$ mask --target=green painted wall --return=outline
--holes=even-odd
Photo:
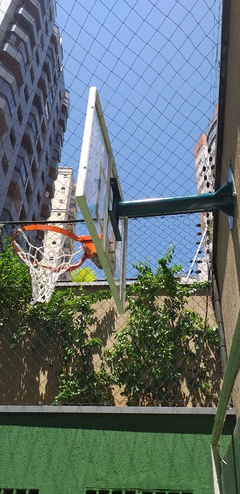
[[[0,413],[0,488],[31,488],[39,489],[41,494],[83,494],[86,488],[119,488],[160,489],[194,491],[194,494],[213,493],[212,473],[210,451],[210,439],[214,415],[151,414],[101,413],[92,414],[52,413]],[[235,420],[235,416],[228,416],[221,439],[222,445],[226,449],[230,441]]]
[[[230,443],[224,456],[224,463],[222,463],[222,472],[223,482],[224,494],[240,494],[240,418],[239,418],[236,425],[231,442]]]

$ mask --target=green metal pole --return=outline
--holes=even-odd
[[[240,313],[239,313],[233,337],[232,342],[231,348],[225,373],[219,402],[216,413],[213,428],[211,442],[211,446],[217,446],[221,433],[225,419],[227,409],[232,392],[235,380],[237,376],[240,366]]]
[[[183,196],[167,198],[148,199],[132,201],[119,201],[117,205],[117,217],[128,217],[130,218],[154,216],[159,216],[208,211],[215,209],[217,209],[225,213],[230,216],[234,215],[235,196],[232,182],[228,182],[223,185],[215,193],[206,193],[189,196]]]

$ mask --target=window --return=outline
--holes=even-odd
[[[45,111],[47,119],[49,118],[50,111],[49,107],[49,103],[47,102],[46,101],[45,107]]]
[[[42,50],[44,50],[44,39],[43,34],[41,34],[41,38],[40,41]],[[36,53],[37,55],[37,52]]]
[[[27,171],[26,165],[24,159],[22,157],[18,156],[16,161],[15,168],[20,174],[24,185],[26,184],[27,176],[28,176]]]
[[[43,120],[42,122],[41,129],[42,135],[45,135],[47,130],[46,131],[46,126]]]
[[[32,190],[29,180],[26,187],[26,196],[29,206],[32,198]]]
[[[36,53],[37,54],[35,54],[37,66],[39,65],[40,61],[38,50],[37,48]]]
[[[55,141],[56,139],[56,141],[61,147],[63,145],[63,141],[61,136],[58,132],[56,135]]]
[[[37,196],[37,200],[38,204],[40,204],[41,198],[40,192],[38,190]]]
[[[36,147],[38,155],[39,160],[41,159],[42,149],[41,142],[40,144],[40,140],[39,138],[36,144]]]
[[[57,161],[59,162],[60,161],[60,157],[59,152],[55,149],[53,149],[52,152],[52,158]]]
[[[9,40],[10,45],[11,44],[20,51],[23,58],[24,64],[27,65],[28,63],[28,56],[25,43],[14,33],[11,33]]]
[[[5,152],[4,154],[1,162],[2,164],[3,171],[5,176],[7,175],[7,172],[9,167],[7,158]]]
[[[24,96],[27,103],[29,99],[29,94],[27,85],[25,85],[24,90]]]
[[[185,490],[168,490],[162,489],[150,490],[130,489],[87,489],[85,494],[194,494],[193,491]]]
[[[46,20],[45,22],[45,31],[48,36],[48,24]]]
[[[34,79],[35,79],[33,67],[31,67],[30,72],[30,73],[32,84],[34,83]]]
[[[21,126],[21,124],[23,119],[23,115],[22,110],[20,104],[17,111],[18,119]]]
[[[35,136],[37,135],[37,127],[35,117],[34,115],[30,114],[28,117],[27,124],[30,128],[31,127]]]
[[[39,494],[39,490],[37,489],[1,489],[0,487],[0,490],[1,494]]]
[[[37,176],[37,170],[38,172],[35,159],[33,159],[31,167],[32,174],[34,182],[36,182]]]
[[[26,218],[26,212],[24,206],[22,205],[19,216],[20,221],[21,220],[25,220]]]
[[[52,105],[53,101],[53,91],[51,88],[48,95],[50,105]]]
[[[16,142],[16,137],[13,127],[12,129],[9,136],[10,136],[10,141],[13,149],[14,149]]]
[[[0,95],[2,95],[7,100],[10,112],[12,116],[14,111],[16,104],[15,106],[15,102],[13,94],[11,87],[5,80],[0,77]]]

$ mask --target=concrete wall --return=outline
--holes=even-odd
[[[240,32],[239,28],[240,22],[240,4],[238,0],[224,1],[225,8],[223,22],[227,24],[227,18],[229,13],[229,24],[222,48],[221,86],[220,93],[219,118],[218,147],[217,174],[216,180],[218,187],[227,181],[229,164],[231,160],[237,196],[234,224],[233,231],[229,229],[228,216],[221,213],[215,216],[214,246],[215,252],[214,259],[220,295],[228,355],[230,350],[234,331],[240,307],[240,198],[240,83]],[[233,393],[234,404],[238,417],[240,414],[240,377],[238,376]],[[225,97],[222,95],[225,86]]]
[[[214,416],[214,409],[186,409],[176,408],[161,409],[151,408],[147,409],[129,409],[124,414],[123,409],[110,408],[76,407],[41,408],[31,407],[36,413],[30,413],[23,407],[19,407],[19,413],[7,406],[4,414],[4,408],[0,406],[0,489],[39,489],[39,494],[84,494],[87,489],[104,489],[106,494],[108,489],[133,489],[180,493],[209,494],[213,493],[213,487],[210,450],[210,438]],[[234,415],[228,415],[221,440],[225,449],[230,440],[235,421]]]
[[[62,359],[60,353],[62,347],[56,333],[56,337],[43,335],[42,327],[23,338],[22,343],[13,348],[11,346],[11,338],[14,324],[16,324],[16,314],[10,314],[7,322],[1,329],[0,350],[1,360],[0,405],[8,404],[43,405],[51,405],[57,393],[59,382],[58,377],[62,364]],[[119,331],[126,325],[128,314],[120,315],[117,311],[113,299],[96,303],[96,313],[93,318],[93,323],[90,329],[91,336],[96,336],[102,339],[102,347],[93,354],[94,365],[98,369],[101,362],[102,353],[113,346],[114,338],[114,330]],[[219,395],[222,374],[219,351],[214,355],[209,353],[209,366],[212,366],[212,378],[215,383],[216,396]],[[204,320],[206,313],[206,293],[203,289],[199,294],[192,296],[189,300],[189,307],[199,313]],[[126,399],[120,395],[120,388],[115,388],[113,393],[116,406],[126,405]],[[209,325],[215,325],[215,318],[210,301],[207,313]],[[184,380],[182,386],[185,394],[189,393]],[[89,285],[85,287],[89,291],[97,288]],[[203,405],[199,398],[194,397],[199,406]],[[17,321],[21,324],[21,317],[17,316]],[[190,399],[187,406],[193,406]],[[106,286],[97,285],[101,289]],[[62,289],[66,286],[63,282]],[[78,288],[76,283],[76,295]],[[217,405],[215,400],[213,406]]]

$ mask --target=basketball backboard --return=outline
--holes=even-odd
[[[110,142],[98,94],[96,87],[91,87],[89,93],[80,160],[76,191],[76,198],[95,246],[103,269],[119,312],[124,313],[125,307],[126,273],[127,218],[119,218],[118,223],[119,235],[113,225],[114,221],[113,215],[114,203],[114,192],[110,182],[115,182],[121,202],[123,199]]]

